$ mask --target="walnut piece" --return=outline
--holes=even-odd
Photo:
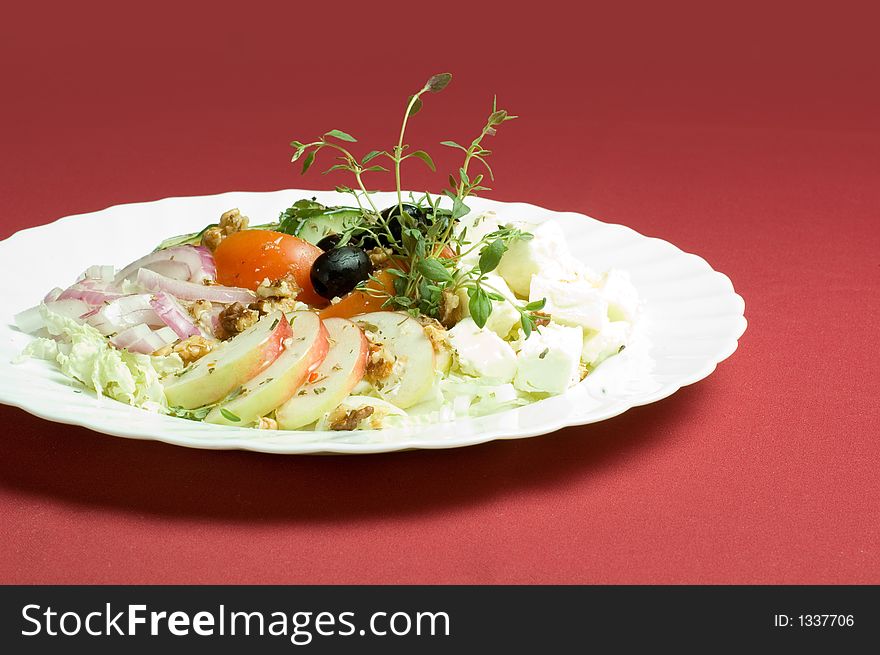
[[[536,325],[540,327],[549,325],[551,320],[551,315],[544,312],[537,311],[533,312],[534,318]]]
[[[187,308],[191,316],[198,322],[204,314],[209,313],[212,309],[212,302],[205,300],[196,300]]]
[[[276,420],[272,418],[266,417],[260,417],[257,421],[255,426],[257,429],[268,430],[278,430],[278,424]]]
[[[236,232],[241,231],[247,228],[249,220],[246,216],[241,215],[240,210],[236,208],[227,211],[222,214],[220,220],[219,225],[207,229],[202,235],[201,244],[213,252],[225,238]]]
[[[285,314],[305,308],[303,304],[298,301],[294,298],[264,298],[248,305],[249,309],[257,311],[262,317],[277,310],[281,311]]]
[[[451,354],[453,348],[452,347],[447,329],[436,319],[424,315],[420,315],[417,319],[422,326],[425,333],[434,348],[435,353],[441,355],[446,352]]]
[[[237,302],[230,305],[221,312],[218,317],[221,328],[226,338],[230,338],[244,331],[256,323],[259,319],[259,312],[244,306],[242,303]]]
[[[173,353],[177,353],[181,358],[184,364],[187,365],[197,360],[206,355],[214,349],[216,342],[200,335],[194,335],[174,345],[171,350]]]
[[[265,278],[256,289],[257,296],[261,298],[295,298],[302,290],[292,273],[289,273],[282,278],[276,280],[272,280]]]
[[[379,269],[388,266],[390,263],[390,257],[393,253],[393,249],[377,246],[369,251],[367,253],[372,263],[374,268]]]
[[[329,417],[329,429],[333,431],[350,431],[356,429],[362,421],[372,416],[374,412],[374,408],[368,404],[362,407],[348,411],[339,406]]]
[[[464,307],[460,296],[450,290],[444,290],[441,295],[439,306],[440,322],[444,327],[451,328],[462,319]]]
[[[369,351],[364,376],[366,380],[372,384],[380,383],[387,379],[392,373],[395,361],[382,344],[370,342]]]

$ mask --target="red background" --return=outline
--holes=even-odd
[[[227,191],[330,186],[341,180],[312,175],[302,180],[288,162],[288,141],[339,128],[356,134],[367,150],[393,139],[403,100],[432,73],[450,70],[456,78],[413,122],[410,142],[436,152],[441,138],[463,140],[481,126],[493,94],[522,119],[506,125],[494,142],[497,183],[491,197],[583,212],[670,240],[727,273],[745,299],[749,326],[738,351],[709,378],[665,400],[603,423],[534,439],[455,450],[360,457],[287,457],[235,452],[208,452],[113,438],[36,419],[16,409],[0,407],[0,582],[240,583],[878,583],[878,323],[880,119],[876,17],[853,5],[706,3],[579,3],[544,2],[528,10],[509,3],[364,3],[357,9],[330,3],[245,4],[231,12],[214,2],[197,10],[171,4],[58,7],[33,1],[7,8],[2,28],[2,214],[0,234],[122,202]],[[411,185],[441,184],[412,168]]]

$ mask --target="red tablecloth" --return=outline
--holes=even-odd
[[[663,2],[610,10],[601,3],[571,15],[567,3],[542,3],[540,10],[441,3],[429,11],[413,3],[367,3],[355,10],[320,2],[271,11],[248,3],[233,13],[208,4],[198,12],[154,3],[131,11],[116,2],[86,16],[84,8],[19,3],[4,20],[0,231],[3,237],[25,227],[123,202],[224,191],[333,186],[343,178],[298,175],[288,161],[288,141],[336,128],[354,133],[366,149],[391,145],[405,97],[433,73],[450,69],[456,78],[445,93],[430,97],[412,125],[411,143],[430,147],[442,138],[464,140],[479,128],[493,98],[520,116],[492,142],[497,180],[492,197],[579,211],[670,240],[728,274],[745,300],[749,326],[738,351],[709,378],[665,400],[602,423],[538,438],[462,449],[359,457],[290,457],[203,451],[119,439],[43,421],[16,409],[0,407],[0,582],[231,583],[880,583],[878,394],[880,101],[874,19],[838,8],[821,13],[800,2],[792,12],[701,3],[684,9]],[[413,165],[408,179],[413,186],[442,184]],[[436,157],[443,167],[455,165],[448,151]]]

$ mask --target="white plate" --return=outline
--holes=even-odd
[[[474,199],[469,203],[474,211],[495,210],[502,219],[559,220],[573,253],[595,269],[619,268],[629,272],[645,306],[641,335],[633,346],[599,366],[587,379],[563,395],[489,416],[399,430],[345,433],[261,431],[205,424],[153,414],[88,392],[75,392],[61,373],[44,361],[11,362],[31,339],[12,326],[12,315],[37,303],[51,287],[69,285],[90,264],[112,264],[120,268],[172,235],[199,230],[229,208],[238,207],[256,223],[269,222],[296,199],[313,196],[329,204],[340,203],[338,194],[285,189],[277,192],[237,192],[201,197],[169,198],[153,202],[115,206],[98,212],[63,218],[49,225],[24,230],[0,243],[0,280],[3,302],[0,311],[0,400],[48,420],[83,426],[96,431],[127,438],[157,440],[184,446],[211,449],[243,449],[274,453],[375,453],[414,448],[444,448],[471,445],[492,440],[536,436],[568,426],[587,424],[616,416],[634,406],[655,402],[709,375],[718,363],[732,354],[746,326],[743,301],[726,276],[713,270],[706,261],[659,239],[645,237],[624,226],[604,223],[580,214],[553,211],[527,204]],[[378,206],[393,204],[392,194],[376,194]]]

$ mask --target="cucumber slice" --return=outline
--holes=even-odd
[[[294,236],[315,244],[325,237],[332,234],[339,234],[359,223],[361,219],[360,211],[344,208],[329,208],[325,212],[300,220],[293,232]]]

